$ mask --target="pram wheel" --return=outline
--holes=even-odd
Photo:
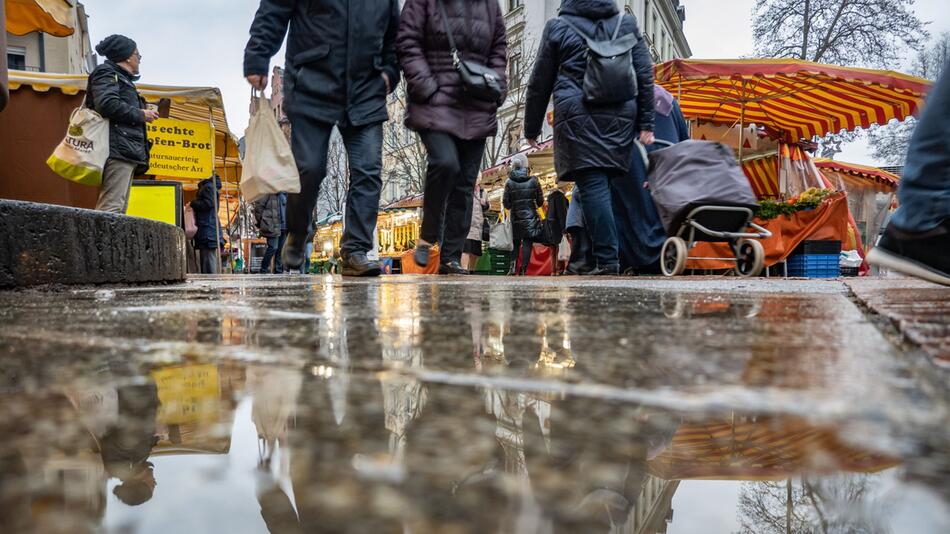
[[[670,237],[665,242],[662,248],[661,255],[661,270],[665,276],[676,276],[682,274],[685,270],[687,258],[687,248],[685,240],[679,237]]]
[[[736,252],[736,272],[743,277],[754,277],[760,275],[764,267],[765,255],[764,248],[760,242],[756,240],[744,239],[738,242],[735,248]]]

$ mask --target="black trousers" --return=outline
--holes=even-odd
[[[382,148],[383,134],[382,123],[363,126],[337,125],[346,150],[349,167],[349,185],[346,192],[344,230],[341,241],[341,251],[344,255],[356,253],[366,253],[373,248],[373,235],[376,227],[382,183]],[[334,125],[318,121],[308,117],[295,115],[291,117],[292,135],[292,148],[300,175],[301,189],[300,194],[288,194],[286,217],[289,232],[299,237],[302,242],[310,231],[314,212],[321,186],[327,173],[328,152]]]
[[[534,241],[529,238],[526,238],[515,235],[513,238],[512,260],[512,266],[511,271],[517,274],[525,274],[527,270],[531,257]],[[519,250],[520,250],[521,268],[519,271],[515,272],[518,259]]]
[[[419,133],[427,152],[427,171],[424,194],[421,238],[430,243],[439,243],[441,264],[460,260],[471,223],[474,189],[480,168],[486,140],[463,140],[445,132],[425,131]]]

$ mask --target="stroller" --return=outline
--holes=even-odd
[[[661,220],[669,236],[662,248],[660,262],[663,275],[674,276],[684,273],[688,259],[711,259],[736,261],[735,272],[744,277],[758,276],[763,270],[765,258],[764,248],[758,240],[772,236],[769,231],[752,222],[754,211],[758,204],[747,178],[733,156],[732,149],[720,143],[690,140],[675,145],[658,139],[656,143],[669,146],[648,154],[648,162],[650,189]],[[735,255],[731,258],[709,258],[689,257],[688,252],[698,242],[727,242]]]

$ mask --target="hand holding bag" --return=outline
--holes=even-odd
[[[447,36],[451,50],[454,66],[459,73],[465,93],[475,99],[501,104],[502,94],[501,83],[498,73],[492,69],[475,61],[462,59],[449,24],[443,1],[437,0],[439,10],[444,30]],[[465,8],[467,13],[469,7],[467,3],[470,0],[464,0],[466,4]]]
[[[247,202],[253,202],[269,194],[281,192],[300,193],[300,182],[298,170],[290,146],[281,129],[268,99],[262,96],[258,98],[256,109],[250,119],[246,134],[246,149],[243,165],[240,187]]]
[[[71,113],[67,134],[48,159],[47,164],[52,171],[66,179],[87,186],[100,187],[102,183],[103,170],[110,153],[109,121],[101,116],[94,110],[83,105]]]

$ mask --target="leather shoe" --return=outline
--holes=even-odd
[[[352,253],[347,255],[342,258],[342,275],[353,277],[373,277],[380,276],[381,272],[381,268],[379,263],[368,259],[365,253]]]
[[[413,255],[413,259],[416,264],[421,267],[427,267],[430,257],[431,244],[418,243],[415,248]]]
[[[281,254],[281,262],[284,270],[299,270],[305,259],[305,254],[306,236],[293,233],[289,233],[282,249]]]
[[[607,265],[605,266],[599,266],[593,270],[586,274],[590,276],[619,276],[620,272],[620,268],[619,265]]]
[[[440,264],[439,271],[440,274],[453,275],[468,275],[469,271],[463,268],[459,262],[459,261],[454,260],[447,263]]]

